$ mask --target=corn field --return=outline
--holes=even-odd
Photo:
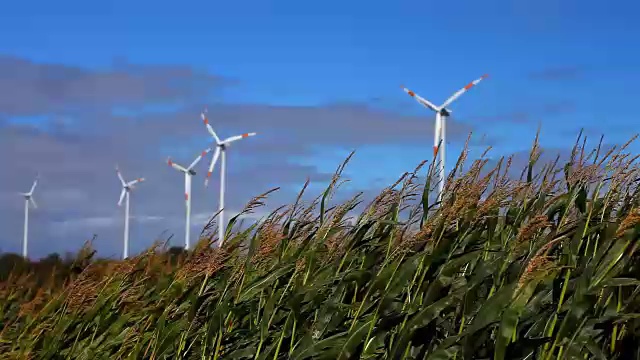
[[[380,193],[371,204],[362,203],[362,194],[335,206],[331,203],[344,181],[342,175],[349,158],[337,170],[327,189],[311,202],[301,201],[306,185],[292,206],[279,208],[260,221],[241,229],[239,218],[266,203],[269,192],[254,198],[241,214],[230,220],[224,246],[210,246],[216,240],[213,221],[204,230],[197,248],[172,262],[160,246],[125,261],[95,261],[90,247],[85,248],[60,280],[35,281],[30,273],[14,273],[0,285],[0,356],[7,359],[549,359],[640,359],[640,197],[638,157],[627,152],[628,143],[604,152],[600,144],[592,150],[585,149],[585,138],[579,135],[568,162],[541,163],[537,136],[520,179],[511,175],[513,158],[501,158],[492,169],[484,157],[469,163],[466,147],[448,178],[441,204],[433,203],[429,194],[434,185],[434,166],[425,162]]]

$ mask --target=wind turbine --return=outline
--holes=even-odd
[[[122,185],[122,189],[118,203],[118,207],[122,205],[123,200],[125,200],[125,215],[124,236],[124,240],[123,259],[128,258],[129,246],[129,234],[130,200],[130,193],[133,189],[135,185],[146,180],[143,178],[139,178],[135,180],[131,181],[127,183],[123,178],[118,166],[116,164],[116,172],[119,179]]]
[[[200,114],[203,120],[203,121],[209,132],[214,139],[216,144],[216,150],[212,158],[205,181],[205,187],[208,185],[213,169],[219,157],[221,157],[220,187],[219,204],[219,227],[218,225],[220,247],[224,241],[224,227],[225,229],[224,214],[225,188],[226,164],[226,150],[230,145],[231,143],[241,139],[256,135],[256,132],[246,133],[240,135],[232,136],[222,140],[218,137],[213,128],[209,123],[208,119],[205,114],[206,110]]]
[[[437,106],[403,86],[404,91],[415,99],[425,107],[430,109],[436,113],[436,117],[434,135],[434,144],[433,148],[434,158],[439,154],[440,158],[439,171],[438,170],[440,180],[439,182],[438,201],[442,201],[442,196],[445,179],[445,165],[446,155],[445,151],[446,145],[446,120],[452,112],[452,111],[446,107],[448,106],[466,92],[482,80],[489,76],[486,74],[471,82],[455,93],[450,97],[441,105]]]
[[[197,174],[193,169],[204,156],[211,151],[211,148],[207,148],[186,168],[174,162],[168,157],[167,162],[170,166],[184,174],[185,184],[185,193],[186,215],[185,243],[185,250],[189,250],[190,228],[191,199],[191,177]]]
[[[25,197],[24,223],[24,232],[23,243],[22,256],[26,259],[28,255],[28,230],[29,208],[29,202],[35,208],[37,208],[37,205],[33,198],[33,193],[37,185],[39,179],[39,175],[37,175],[31,188],[29,192],[25,193],[19,193]]]

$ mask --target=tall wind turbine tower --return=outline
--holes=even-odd
[[[219,157],[221,157],[220,187],[219,204],[219,215],[218,230],[219,246],[222,246],[224,241],[226,224],[224,218],[225,189],[226,171],[226,149],[234,142],[249,137],[254,136],[258,133],[253,132],[229,137],[223,140],[218,137],[205,114],[206,110],[200,114],[210,134],[215,139],[216,150],[211,161],[205,181],[205,187],[207,186],[214,167]]]
[[[118,203],[118,207],[122,205],[123,199],[125,202],[125,215],[124,232],[123,255],[123,259],[128,258],[129,250],[129,230],[130,208],[130,193],[133,189],[135,185],[146,180],[143,178],[139,178],[135,180],[131,181],[127,183],[122,176],[118,166],[116,164],[116,172],[122,186],[122,189]]]
[[[22,255],[26,260],[28,257],[28,229],[29,211],[29,207],[30,203],[34,208],[37,208],[37,205],[33,198],[33,193],[37,185],[39,178],[39,174],[35,180],[29,192],[20,194],[25,197],[24,221],[24,227]]]
[[[191,205],[191,190],[192,176],[196,175],[196,173],[193,169],[204,156],[211,151],[211,147],[205,150],[186,168],[174,162],[169,157],[167,160],[168,165],[181,172],[184,174],[185,186],[185,201],[186,211],[185,234],[185,250],[190,250],[190,227]]]
[[[452,112],[452,111],[446,107],[448,106],[467,91],[489,76],[486,74],[471,82],[455,93],[450,97],[441,105],[437,106],[413,92],[405,87],[403,87],[404,91],[418,101],[420,104],[436,113],[434,136],[434,143],[433,150],[435,159],[438,154],[440,158],[438,175],[439,179],[438,201],[442,201],[442,196],[445,180],[445,165],[446,155],[445,151],[446,145],[446,120]]]

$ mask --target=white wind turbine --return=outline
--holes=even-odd
[[[118,207],[122,205],[123,200],[125,200],[125,219],[124,230],[123,259],[128,258],[129,248],[129,235],[130,201],[130,193],[133,189],[135,185],[146,180],[143,178],[139,178],[135,180],[131,181],[127,183],[122,176],[118,166],[116,164],[116,172],[119,179],[122,185],[122,189],[118,203]]]
[[[186,168],[173,162],[169,157],[167,161],[170,166],[184,174],[185,184],[185,199],[186,209],[185,250],[189,250],[190,230],[191,201],[191,177],[197,174],[193,169],[204,156],[212,150],[209,148],[205,150]]]
[[[29,206],[30,202],[34,208],[37,208],[37,205],[33,198],[33,193],[37,185],[39,179],[39,175],[37,175],[31,188],[29,192],[25,193],[19,193],[25,197],[24,223],[23,247],[22,252],[23,257],[26,259],[28,255],[28,228],[29,210]]]
[[[446,107],[448,106],[463,94],[488,76],[487,73],[481,77],[471,82],[448,98],[442,105],[437,106],[403,86],[405,92],[416,99],[419,103],[435,112],[436,116],[434,135],[434,147],[433,145],[434,158],[439,154],[440,158],[438,176],[439,174],[439,182],[438,201],[442,201],[442,196],[445,179],[445,165],[446,155],[445,151],[446,145],[446,120],[452,112],[452,111]]]
[[[218,137],[213,128],[209,123],[208,119],[205,114],[206,110],[200,114],[203,120],[203,121],[209,132],[214,139],[216,144],[216,150],[212,158],[205,181],[205,187],[207,186],[214,167],[219,157],[221,157],[220,187],[219,204],[219,218],[218,227],[219,237],[218,235],[220,247],[224,241],[224,227],[225,229],[224,214],[225,188],[226,164],[226,149],[231,143],[244,138],[257,135],[257,132],[245,133],[241,135],[232,136],[222,140]]]

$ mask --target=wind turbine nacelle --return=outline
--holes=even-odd
[[[452,110],[445,108],[444,108],[440,110],[440,114],[444,116],[450,116],[452,112]]]
[[[187,171],[189,172],[188,173],[193,176],[196,175],[196,171],[192,169],[191,169]]]

